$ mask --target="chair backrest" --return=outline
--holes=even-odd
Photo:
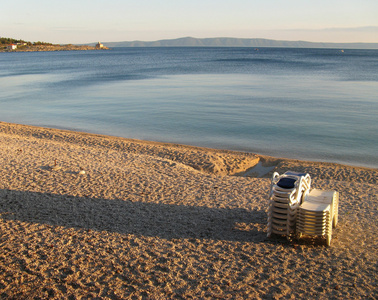
[[[275,171],[272,177],[270,190],[269,199],[273,194],[273,190],[274,186],[278,186],[280,188],[284,190],[290,191],[291,190],[295,191],[295,195],[291,195],[292,201],[301,203],[305,195],[310,190],[311,180],[311,176],[307,173],[301,173],[292,171],[288,171],[281,175]]]

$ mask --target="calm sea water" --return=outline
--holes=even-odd
[[[0,53],[0,121],[60,128],[133,138],[245,151],[284,157],[335,162],[378,168],[378,50],[298,49],[264,48],[259,50],[244,48],[115,48],[109,51],[63,52]]]

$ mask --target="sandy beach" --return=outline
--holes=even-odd
[[[0,122],[0,299],[376,299],[378,292],[377,252],[378,248],[378,185],[378,170],[333,164],[282,159],[245,153],[135,140],[21,125]],[[291,240],[277,236],[267,238],[266,225],[269,187],[272,171],[282,173],[288,170],[308,172],[312,179],[312,188],[337,190],[340,194],[339,223],[333,234],[331,247],[326,247],[324,239],[307,237]]]

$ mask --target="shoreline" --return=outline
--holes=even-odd
[[[291,298],[373,299],[378,290],[378,263],[376,255],[378,222],[378,170],[325,163],[282,159],[240,152],[135,140],[85,133],[0,122],[0,295],[5,298],[45,298],[54,299],[69,298],[148,299],[268,299]],[[333,233],[331,247],[325,247],[323,239],[310,237],[290,241],[281,237],[266,238],[266,213],[271,171],[282,173],[288,170],[308,172],[312,179],[312,188],[337,190],[340,194],[339,223]],[[250,170],[261,162],[260,167],[275,167],[260,178]],[[246,171],[251,172],[250,177],[242,176]]]
[[[93,133],[68,129],[53,128],[35,125],[27,125],[0,121],[0,132],[15,133],[25,135],[32,135],[34,130],[36,135],[64,140],[63,135],[67,133],[67,142],[84,143],[97,138],[103,140],[105,144],[110,142],[105,142],[106,140],[115,142],[117,139],[120,144],[114,147],[128,147],[127,151],[136,151],[137,146],[133,150],[133,145],[144,145],[144,149],[149,146],[154,146],[162,148],[168,147],[191,151],[230,154],[238,157],[241,161],[241,165],[237,166],[234,161],[232,165],[217,171],[215,166],[210,164],[206,167],[197,166],[195,163],[190,166],[203,171],[224,175],[232,175],[243,176],[253,172],[252,168],[257,166],[260,162],[260,168],[276,166],[283,162],[294,162],[300,164],[318,165],[327,166],[338,166],[344,169],[357,169],[374,171],[378,171],[378,168],[348,164],[343,163],[317,160],[299,159],[275,156],[236,150],[222,149],[184,144],[134,139],[97,133]],[[169,154],[164,154],[163,156],[177,161],[177,158]],[[262,174],[264,175],[271,175],[273,171]],[[185,159],[179,162],[188,163]],[[159,155],[159,153],[153,153]]]
[[[45,52],[64,51],[81,51],[102,50],[109,50],[109,47],[97,48],[93,46],[81,45],[75,45],[69,44],[67,45],[40,45],[24,46],[17,48],[13,50],[0,50],[0,52],[6,53],[11,52]]]

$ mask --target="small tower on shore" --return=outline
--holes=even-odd
[[[100,42],[98,42],[95,47],[97,48],[95,49],[100,49],[104,48],[104,45]]]

